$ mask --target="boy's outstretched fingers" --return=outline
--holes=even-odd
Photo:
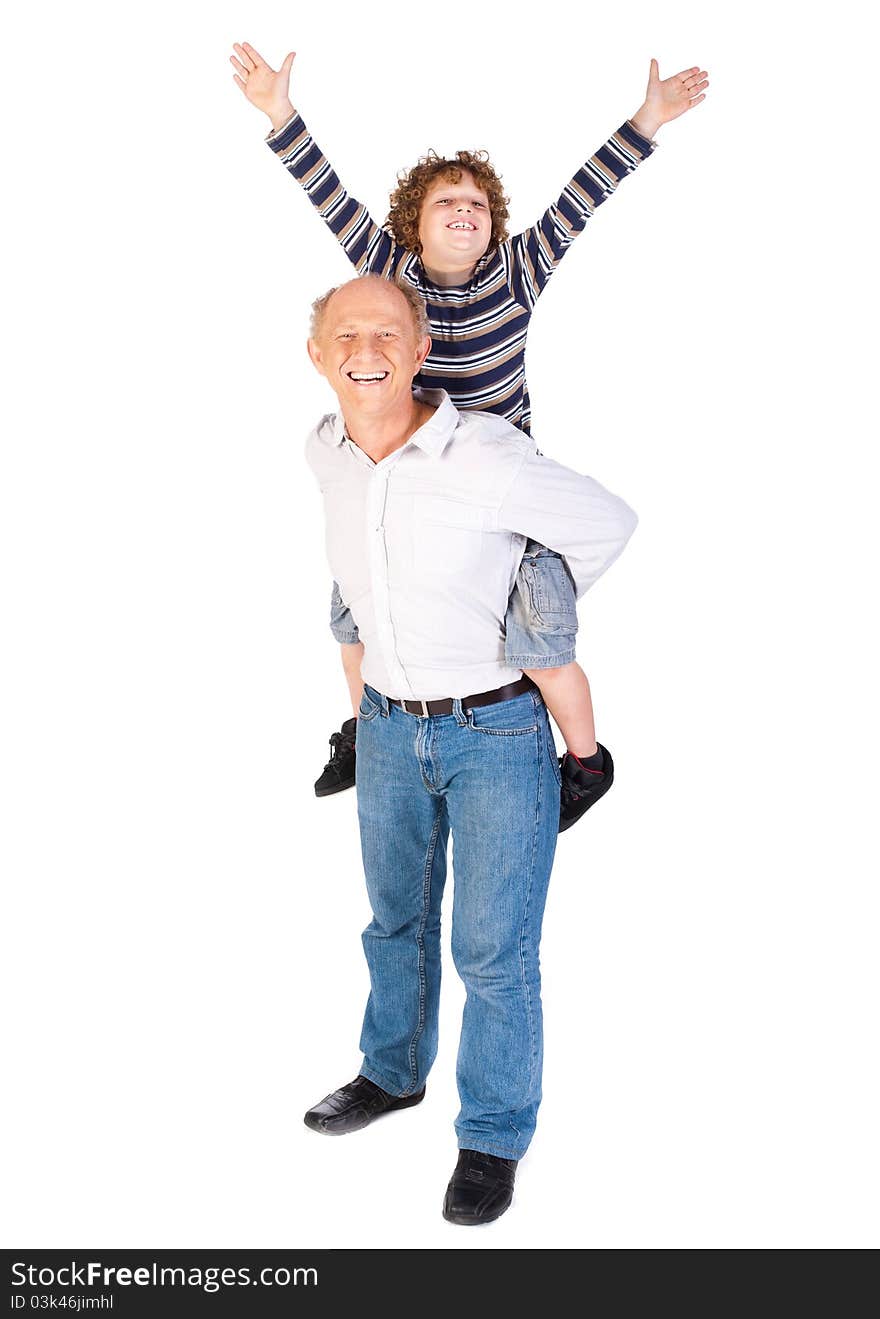
[[[244,94],[248,95],[247,86],[248,80],[255,67],[255,62],[248,54],[244,46],[239,43],[233,43],[233,49],[237,54],[230,56],[230,62],[236,71],[233,76],[235,81]]]
[[[705,88],[709,87],[707,71],[695,68],[678,75],[681,81],[683,89],[690,102],[688,108],[692,108],[696,104],[705,99]]]
[[[705,99],[705,90],[709,85],[707,72],[696,65],[684,70],[664,80],[660,79],[657,59],[652,59],[650,63],[649,81],[645,104],[650,122],[660,125],[678,117]]]
[[[290,52],[285,58],[279,70],[275,71],[248,42],[232,44],[235,55],[229,57],[235,71],[234,80],[249,101],[268,115],[276,128],[288,117],[292,110],[289,100],[289,83],[295,52]]]
[[[248,48],[247,43],[233,43],[233,48],[239,58],[244,72],[249,73],[253,70],[260,58],[258,55],[256,60],[252,57],[257,53],[250,54],[248,52],[254,48]]]

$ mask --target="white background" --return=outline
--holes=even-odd
[[[876,1245],[877,1123],[875,1011],[876,657],[871,656],[876,435],[866,377],[876,370],[873,183],[877,138],[858,6],[628,2],[625,6],[418,5],[384,10],[347,0],[320,9],[260,0],[40,6],[7,23],[3,89],[7,345],[2,494],[4,1001],[8,1016],[4,1244],[19,1246],[835,1247]],[[367,920],[353,792],[319,803],[311,788],[347,706],[337,652],[326,625],[328,589],[318,496],[302,457],[305,433],[334,401],[304,355],[308,303],[350,269],[300,191],[263,145],[264,121],[233,85],[227,54],[244,38],[276,63],[294,47],[294,100],[349,187],[382,220],[396,172],[430,147],[487,146],[511,195],[514,232],[535,220],[580,162],[640,105],[651,55],[665,76],[700,60],[713,81],[706,103],[660,132],[658,152],[591,221],[537,306],[527,359],[536,435],[546,453],[599,479],[634,505],[642,522],[623,558],[581,605],[580,657],[594,684],[599,731],[619,766],[614,792],[560,843],[544,925],[545,1099],[511,1212],[474,1234],[443,1223],[440,1202],[454,1160],[454,1059],[463,993],[447,957],[440,1052],[424,1105],[336,1142],[305,1130],[302,1111],[355,1074],[366,977],[358,937]]]

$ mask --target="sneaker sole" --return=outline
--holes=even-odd
[[[315,793],[316,797],[324,797],[336,794],[354,787],[356,783],[355,778],[341,783],[337,786],[318,790],[320,789],[315,788]]]

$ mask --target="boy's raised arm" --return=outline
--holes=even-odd
[[[302,186],[313,205],[342,246],[359,275],[368,272],[387,276],[392,274],[404,253],[389,235],[376,224],[363,205],[346,192],[332,167],[316,144],[289,98],[289,80],[295,53],[288,54],[277,72],[248,43],[236,44],[230,61],[236,71],[234,79],[248,100],[269,117],[273,128],[266,140],[273,151]]]
[[[655,148],[653,136],[661,126],[704,100],[707,75],[696,66],[661,82],[656,60],[652,60],[645,102],[578,171],[537,223],[512,239],[511,285],[514,295],[524,306],[532,307],[567,250],[595,211],[615,190],[621,179],[633,172]]]

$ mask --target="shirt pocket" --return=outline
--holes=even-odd
[[[413,560],[419,573],[431,578],[441,578],[448,581],[451,576],[480,572],[482,565],[485,535],[493,526],[493,509],[441,496],[417,496],[414,501],[413,518]]]

